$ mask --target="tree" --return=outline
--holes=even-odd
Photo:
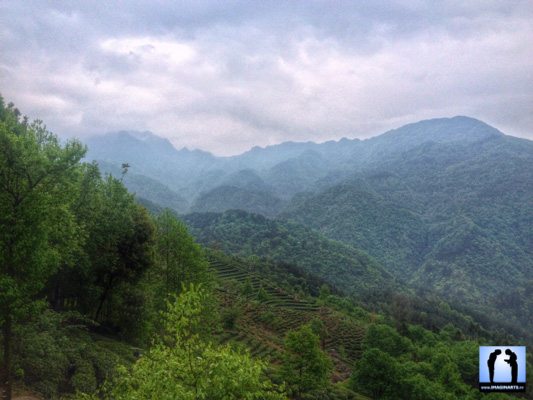
[[[266,364],[253,360],[248,353],[236,352],[228,346],[218,346],[209,341],[203,333],[204,327],[210,324],[205,319],[204,307],[209,301],[207,291],[200,286],[191,285],[188,289],[183,291],[175,301],[168,304],[165,316],[166,333],[151,349],[134,364],[131,370],[124,368],[119,369],[117,378],[110,383],[106,398],[115,400],[146,399],[171,400],[175,399],[192,400],[264,400],[281,400],[285,398],[264,375]]]
[[[364,342],[364,349],[377,348],[386,352],[392,356],[397,357],[407,354],[412,350],[412,344],[409,339],[402,336],[393,328],[387,325],[381,324],[372,324],[368,329]]]
[[[49,301],[55,311],[61,311],[67,308],[77,308],[82,310],[85,303],[84,299],[89,297],[85,290],[87,284],[91,281],[90,274],[91,267],[89,255],[87,249],[89,247],[88,240],[90,234],[100,222],[98,213],[101,207],[101,190],[102,180],[97,163],[84,163],[76,170],[77,174],[72,183],[76,194],[72,207],[78,229],[78,248],[72,249],[72,260],[64,260],[69,262],[64,262],[47,283]]]
[[[95,217],[98,222],[89,226],[87,245],[85,250],[90,260],[90,268],[87,274],[87,279],[92,282],[92,287],[87,286],[89,292],[86,297],[86,310],[92,309],[95,321],[101,321],[109,316],[109,312],[104,313],[104,306],[112,299],[115,289],[124,282],[135,283],[140,279],[152,263],[152,248],[154,228],[151,220],[143,207],[136,204],[134,198],[119,180],[109,176],[98,186],[99,194]]]
[[[167,209],[156,217],[156,251],[157,263],[165,285],[165,293],[178,293],[183,284],[206,282],[208,279],[208,265],[201,248],[188,233],[187,229],[184,223],[177,219],[171,211]]]
[[[331,361],[325,353],[320,349],[319,338],[313,331],[309,325],[304,325],[297,330],[288,332],[285,341],[285,352],[281,369],[281,375],[294,395],[296,399],[301,399],[303,395],[328,386],[332,365]]]
[[[64,145],[39,121],[28,124],[27,119],[20,120],[20,113],[12,106],[5,108],[2,100],[0,106],[0,288],[0,302],[3,343],[2,383],[4,384],[7,399],[11,399],[11,354],[13,325],[22,312],[31,304],[35,296],[43,287],[48,279],[70,253],[70,249],[76,247],[77,227],[71,208],[73,197],[73,188],[70,184],[71,178],[85,152],[84,148],[78,141],[69,141]]]
[[[310,321],[309,325],[314,333],[318,336],[322,350],[326,349],[325,348],[326,339],[328,335],[328,331],[327,327],[323,321],[319,318],[315,318]]]
[[[192,283],[197,284],[201,283],[205,287],[210,287],[212,283],[212,277],[208,269],[208,262],[202,249],[188,232],[186,226],[167,208],[155,217],[154,262],[142,283],[144,286],[143,290],[148,300],[142,317],[145,324],[145,338],[150,339],[155,331],[161,331],[162,327],[160,313],[166,310],[167,300],[180,293],[182,289]],[[215,303],[211,302],[210,307],[204,307],[211,312],[214,310]],[[213,320],[217,318],[213,314]]]
[[[356,366],[351,378],[350,385],[354,391],[361,392],[370,396],[376,399],[383,399],[394,398],[395,391],[395,387],[399,382],[398,364],[396,360],[388,354],[376,348],[372,348],[365,351]]]

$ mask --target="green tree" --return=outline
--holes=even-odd
[[[354,391],[366,394],[376,399],[393,399],[396,391],[395,386],[399,381],[398,364],[396,360],[388,354],[376,348],[372,348],[365,351],[356,366],[351,378],[350,385]]]
[[[74,197],[71,183],[73,174],[85,152],[84,148],[78,141],[70,141],[62,145],[57,137],[47,130],[39,120],[28,125],[27,119],[20,120],[20,113],[12,106],[5,107],[2,99],[0,104],[0,302],[3,345],[2,381],[5,385],[6,398],[11,399],[12,337],[13,325],[24,311],[31,305],[36,295],[44,286],[47,280],[71,253],[71,249],[76,247],[77,227],[71,208]]]
[[[154,332],[159,332],[163,329],[160,312],[166,310],[167,300],[180,293],[182,289],[192,283],[201,284],[205,287],[212,287],[212,277],[209,271],[207,260],[202,249],[189,234],[185,225],[170,210],[165,209],[155,219],[155,231],[154,264],[142,282],[143,290],[148,300],[142,317],[145,324],[145,338],[150,339]],[[212,320],[210,326],[217,325],[213,323],[217,319],[214,311],[216,302],[212,301],[205,307],[206,313],[210,314]]]
[[[63,263],[47,284],[49,301],[54,310],[59,311],[76,308],[83,312],[84,299],[89,298],[85,290],[91,279],[90,273],[91,267],[89,254],[87,250],[89,246],[88,241],[90,233],[95,230],[95,226],[101,222],[98,213],[101,207],[101,191],[102,181],[97,163],[83,163],[76,171],[76,176],[72,182],[76,194],[72,207],[76,222],[79,228],[77,233],[79,244],[77,248],[72,249],[72,260]]]
[[[328,387],[332,365],[331,361],[325,353],[320,349],[319,338],[313,331],[309,325],[304,325],[297,330],[288,332],[285,341],[285,352],[281,369],[281,376],[286,383],[296,399],[301,399],[304,395],[317,390]]]
[[[218,346],[209,341],[203,333],[205,325],[210,324],[205,319],[204,307],[209,301],[208,293],[200,287],[191,285],[189,289],[182,292],[175,302],[168,304],[165,316],[166,335],[134,364],[131,370],[124,368],[119,369],[117,378],[112,381],[106,394],[107,398],[116,400],[145,399],[171,400],[175,399],[192,400],[213,400],[262,399],[280,400],[285,398],[264,375],[266,365],[261,362],[253,360],[248,353],[236,352],[228,346]]]
[[[412,344],[410,340],[402,336],[392,327],[382,324],[372,324],[368,329],[364,342],[365,349],[376,348],[386,352],[392,356],[397,357],[410,353],[412,349]]]
[[[183,284],[207,282],[208,278],[208,264],[200,247],[189,234],[184,223],[177,219],[175,215],[170,210],[166,209],[156,217],[156,251],[157,263],[165,285],[165,291],[168,293],[178,293]]]
[[[326,339],[328,335],[328,332],[327,327],[323,321],[319,318],[313,318],[309,324],[312,330],[318,337],[319,338],[322,350],[326,349],[325,348]]]
[[[91,226],[86,250],[90,258],[91,267],[88,278],[94,283],[87,298],[88,302],[87,309],[92,308],[94,311],[93,318],[97,321],[104,319],[111,313],[111,309],[107,310],[106,315],[102,318],[104,307],[114,295],[114,290],[125,282],[130,283],[138,282],[153,261],[152,249],[154,226],[145,209],[135,203],[133,195],[129,194],[123,183],[109,175],[100,185],[100,197],[96,216],[98,223]]]

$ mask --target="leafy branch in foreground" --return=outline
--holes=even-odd
[[[125,367],[119,368],[117,376],[113,381],[108,383],[104,398],[118,400],[154,399],[213,400],[244,399],[279,400],[287,398],[265,376],[266,363],[254,360],[248,353],[237,352],[229,346],[220,346],[210,342],[204,332],[204,327],[210,325],[205,320],[204,305],[209,301],[208,292],[200,286],[191,285],[188,289],[184,290],[175,301],[167,305],[168,310],[165,314],[166,334],[144,355],[129,369]]]

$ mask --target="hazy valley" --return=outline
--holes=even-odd
[[[6,398],[97,400],[142,398],[249,399],[482,399],[477,383],[479,345],[498,343],[533,343],[532,220],[533,142],[506,135],[480,121],[465,117],[435,119],[410,124],[366,140],[345,139],[321,143],[283,143],[230,157],[217,157],[199,150],[175,149],[168,141],[148,132],[118,132],[90,138],[87,149],[80,141],[62,142],[39,122],[29,123],[13,105],[0,101],[0,156],[2,273],[1,288],[4,387],[0,387],[0,395]],[[495,399],[508,399],[510,395],[490,396]]]
[[[273,218],[280,224],[291,224],[287,231],[308,227],[333,240],[365,253],[377,261],[388,274],[411,288],[436,294],[481,316],[499,316],[497,323],[528,336],[533,328],[531,317],[524,322],[523,315],[531,315],[532,271],[533,261],[531,235],[533,208],[532,171],[533,145],[531,141],[508,136],[481,121],[466,117],[453,117],[413,123],[366,140],[345,139],[318,144],[289,142],[265,148],[255,148],[238,156],[221,158],[202,151],[176,150],[169,142],[150,133],[123,132],[96,137],[90,140],[88,158],[99,161],[103,169],[116,174],[124,161],[131,165],[124,183],[139,197],[164,207],[170,207],[180,214],[196,213],[185,219],[203,244],[229,240],[233,246],[226,251],[242,255],[246,242],[252,240],[248,232],[225,231],[227,224],[246,224],[244,217],[218,217],[208,214],[203,218],[197,213],[220,213],[236,209]],[[345,279],[338,276],[342,264],[333,263],[321,274],[331,285],[340,282],[347,293],[355,293],[360,286],[356,277]],[[250,232],[258,235],[266,221],[250,225]],[[251,254],[272,258],[268,251],[252,247]],[[279,241],[278,246],[290,246],[282,236],[275,234]],[[315,271],[311,265],[302,262],[304,268]],[[301,254],[312,252],[315,247],[311,246]],[[288,252],[297,259],[297,252]],[[255,243],[264,243],[263,237]]]

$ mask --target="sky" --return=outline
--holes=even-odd
[[[257,145],[262,146],[288,141],[323,141],[343,138],[365,138],[423,119],[464,115],[480,119],[511,135],[533,139],[533,2],[529,0],[355,1],[243,1],[62,1],[0,0],[0,94],[31,118],[42,119],[50,130],[62,137],[83,137],[119,130],[148,130],[168,139],[177,147],[199,148],[220,155],[235,155]]]

